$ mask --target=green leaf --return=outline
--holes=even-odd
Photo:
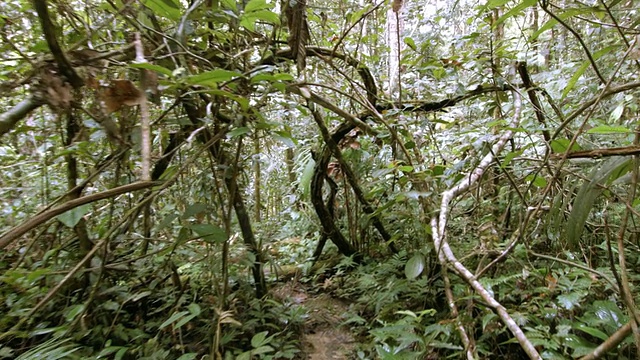
[[[493,320],[497,318],[497,316],[495,313],[491,312],[488,313],[484,315],[482,319],[482,328],[483,330],[486,329],[487,325],[491,323]]]
[[[312,157],[309,157],[307,164],[306,164],[299,182],[299,188],[305,195],[308,198],[310,194],[310,183],[314,172],[314,168],[316,163]]]
[[[196,316],[198,316],[201,312],[201,307],[196,303],[192,303],[188,305],[187,308],[190,312],[192,314]]]
[[[250,15],[257,20],[261,20],[271,24],[278,25],[280,25],[280,19],[278,15],[273,12],[269,10],[262,10],[254,12],[253,11]]]
[[[266,345],[257,348],[251,351],[251,354],[254,355],[258,355],[267,353],[272,352],[275,350],[274,348],[268,345]]]
[[[509,18],[519,14],[525,9],[532,6],[536,4],[536,0],[523,0],[522,2],[511,9],[495,21],[492,25],[494,28],[505,21]]]
[[[414,41],[411,37],[405,37],[404,39],[404,43],[412,49],[412,50],[417,51],[418,51],[416,45]]]
[[[579,305],[581,300],[588,294],[586,291],[575,291],[568,294],[559,295],[557,299],[561,306],[568,310],[571,310]]]
[[[175,21],[179,21],[181,17],[181,7],[179,2],[174,0],[143,0],[143,5],[147,7],[153,11],[157,15]]]
[[[179,357],[177,360],[192,360],[197,358],[198,353],[186,353]]]
[[[521,149],[516,151],[512,151],[506,154],[504,158],[500,164],[500,167],[504,169],[508,166],[513,159],[519,156],[523,153],[524,149]]]
[[[84,311],[84,304],[79,304],[70,307],[65,310],[65,319],[68,323],[69,322],[75,319],[75,317]]]
[[[251,351],[247,351],[242,353],[236,357],[236,360],[251,360]]]
[[[265,0],[250,0],[246,5],[244,9],[245,12],[254,12],[258,10],[269,9],[273,6],[272,4],[268,4]]]
[[[230,92],[219,89],[213,89],[208,91],[209,94],[213,95],[222,96],[230,99],[237,102],[241,107],[242,111],[246,112],[249,106],[249,101],[247,98],[234,94]]]
[[[530,182],[535,186],[539,188],[542,188],[546,187],[547,183],[546,179],[544,179],[544,177],[537,175],[531,174],[526,177],[526,181]]]
[[[212,224],[192,224],[188,227],[201,237],[207,241],[214,243],[222,243],[227,240],[227,235],[225,231],[221,228]]]
[[[133,294],[127,298],[127,302],[128,301],[136,302],[143,298],[148,296],[152,294],[152,292],[147,290],[148,291],[137,292],[139,293]]]
[[[504,5],[510,1],[511,0],[489,0],[486,5],[486,8],[490,10]]]
[[[556,139],[551,141],[550,145],[553,153],[563,153],[567,152],[568,146],[569,148],[570,140],[568,139]],[[577,142],[572,145],[571,151],[577,151],[581,150],[581,148],[578,144]]]
[[[221,0],[220,2],[224,9],[231,10],[234,12],[238,11],[237,10],[237,2],[234,0]]]
[[[174,329],[178,329],[196,317],[196,315],[192,314],[182,318],[174,324]]]
[[[251,344],[253,348],[257,348],[261,346],[265,345],[265,341],[268,334],[268,331],[264,331],[254,335],[251,340]]]
[[[632,133],[632,131],[626,127],[622,126],[617,126],[601,125],[592,128],[587,131],[588,134],[607,134]]]
[[[591,63],[587,58],[582,64],[574,74],[568,82],[560,98],[565,98],[566,96],[573,88],[586,69],[590,67]],[[612,53],[618,46],[614,45],[600,50],[596,52],[592,55],[594,61],[599,59],[601,57],[606,54]]]
[[[216,86],[218,83],[228,81],[236,77],[241,76],[241,74],[236,72],[222,69],[217,69],[215,70],[209,71],[195,75],[190,76],[186,79],[189,84],[206,86]]]
[[[130,66],[128,67],[134,68],[151,70],[167,76],[170,77],[173,75],[173,71],[164,67],[157,65],[149,63],[133,63],[128,65]]]
[[[69,228],[73,228],[76,226],[83,216],[87,214],[91,209],[91,204],[85,204],[72,209],[56,217],[59,221]]]
[[[251,130],[247,127],[240,127],[234,129],[227,134],[229,138],[232,138],[249,133],[250,131]]]
[[[412,317],[413,318],[417,318],[418,316],[413,311],[407,310],[400,310],[402,311],[397,311],[396,314],[398,314]]]
[[[158,329],[160,330],[183,318],[183,317],[188,315],[190,313],[187,311],[182,311],[180,312],[174,313],[172,316],[161,324]]]
[[[412,258],[408,260],[405,266],[405,276],[410,280],[417,278],[424,270],[426,261],[422,254],[415,254]]]
[[[130,348],[126,347],[121,347],[118,351],[114,357],[114,360],[120,360],[124,358],[124,356],[128,350]]]
[[[592,327],[587,326],[583,324],[577,324],[577,325],[573,327],[578,330],[582,331],[594,337],[598,338],[603,341],[608,339],[609,336],[600,330]]]
[[[269,10],[259,10],[252,12],[246,13],[241,16],[240,25],[251,31],[255,31],[255,23],[259,20],[276,25],[280,25],[280,20],[278,15]]]
[[[101,350],[97,357],[98,359],[101,358],[105,358],[114,353],[116,353],[124,348],[126,352],[127,347],[117,346],[109,346]]]
[[[281,131],[275,131],[277,132],[271,134],[271,137],[281,142],[286,146],[289,148],[295,148],[295,141],[289,132]]]
[[[625,108],[625,103],[621,101],[611,114],[609,118],[609,122],[612,123],[619,121],[621,118]]]
[[[567,237],[567,243],[570,250],[578,249],[579,242],[586,222],[596,199],[603,191],[602,186],[606,181],[610,180],[612,174],[618,174],[620,177],[624,172],[619,168],[629,166],[630,159],[622,157],[613,157],[604,162],[601,167],[595,168],[589,176],[589,180],[583,184],[576,195],[571,212],[569,215],[565,229]]]
[[[203,203],[198,202],[187,206],[182,216],[183,219],[188,219],[199,214],[204,212],[207,210],[207,206]]]

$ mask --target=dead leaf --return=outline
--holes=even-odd
[[[106,115],[108,115],[118,110],[123,106],[134,106],[138,105],[145,100],[143,92],[138,89],[133,82],[126,80],[111,80],[108,86],[102,86],[98,92],[98,98]]]

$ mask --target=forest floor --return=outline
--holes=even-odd
[[[304,351],[308,360],[324,360],[347,359],[353,352],[356,342],[354,336],[348,328],[340,325],[345,321],[344,315],[348,310],[348,304],[341,300],[334,297],[328,293],[322,292],[316,293],[297,281],[293,280],[282,284],[271,290],[276,298],[284,299],[303,306],[308,310],[308,317],[305,323],[304,334],[302,338]]]

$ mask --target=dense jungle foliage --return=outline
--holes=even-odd
[[[640,312],[637,307],[640,278],[639,111],[640,83],[640,9],[634,0],[341,1],[305,0],[10,0],[0,3],[0,346],[0,359],[517,359],[640,359]]]

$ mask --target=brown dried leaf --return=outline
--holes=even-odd
[[[108,86],[101,87],[98,92],[98,98],[106,115],[108,115],[118,110],[123,106],[134,106],[138,105],[145,100],[143,92],[138,89],[133,82],[126,80],[112,80]]]

